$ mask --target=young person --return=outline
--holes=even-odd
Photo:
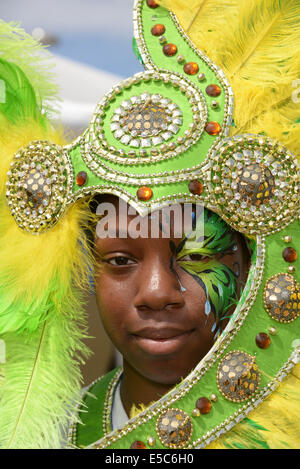
[[[135,38],[139,57],[147,71],[130,78],[111,90],[100,102],[88,129],[73,144],[64,146],[60,134],[54,132],[40,103],[47,98],[45,87],[30,64],[18,68],[17,58],[33,48],[26,34],[18,41],[10,26],[0,25],[8,45],[1,62],[1,78],[5,84],[5,99],[1,106],[1,251],[0,339],[7,349],[0,389],[0,442],[2,447],[59,447],[63,428],[77,410],[81,422],[75,422],[72,429],[72,445],[82,448],[261,448],[298,447],[298,389],[299,333],[298,212],[299,206],[298,109],[289,84],[298,77],[299,57],[293,45],[299,42],[299,6],[291,1],[241,2],[238,16],[236,3],[217,10],[210,0],[190,11],[178,0],[173,5],[180,21],[154,0],[137,0],[134,8]],[[86,330],[79,288],[89,288],[90,271],[94,271],[95,293],[104,325],[124,357],[124,370],[114,370],[91,385],[81,400],[77,398],[80,387],[79,361],[88,353],[81,342]],[[103,228],[101,203],[114,208],[112,218],[107,218],[108,233],[118,225],[119,233],[105,238],[96,230],[95,249],[90,247],[85,231],[94,223]],[[89,211],[89,197],[104,193],[96,215]],[[178,214],[165,217],[165,209],[176,205]],[[119,199],[129,207],[125,214],[119,207]],[[207,26],[213,6],[215,24]],[[177,221],[188,210],[187,224]],[[182,26],[198,47],[191,42]]]

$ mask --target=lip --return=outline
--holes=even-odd
[[[171,328],[152,328],[148,327],[131,334],[141,349],[146,352],[153,355],[165,355],[173,353],[181,349],[185,345],[193,331],[194,330],[186,330]]]

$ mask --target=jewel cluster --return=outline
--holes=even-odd
[[[39,233],[54,225],[59,218],[66,205],[68,190],[72,182],[70,171],[71,166],[66,155],[60,147],[46,141],[35,141],[28,146],[19,150],[14,156],[8,175],[6,196],[8,205],[15,220],[19,227],[27,231]]]

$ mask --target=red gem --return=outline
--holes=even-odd
[[[196,403],[196,406],[199,410],[201,414],[207,414],[211,411],[212,405],[210,401],[210,400],[205,397],[202,397],[198,399]]]
[[[143,186],[138,189],[137,194],[138,199],[142,201],[146,201],[150,200],[153,194],[151,187]]]
[[[78,186],[82,186],[86,183],[87,179],[87,173],[83,171],[82,171],[78,173],[76,177],[76,183]]]
[[[265,333],[258,333],[256,337],[256,343],[259,348],[264,349],[268,348],[270,346],[271,342],[269,335]]]
[[[206,91],[207,94],[212,97],[218,97],[221,93],[221,88],[217,85],[216,84],[212,84],[212,85],[207,86]]]
[[[131,444],[130,449],[147,449],[145,444],[141,441],[136,441]]]
[[[174,44],[168,43],[163,46],[163,53],[167,56],[174,56],[177,52],[177,46]]]
[[[297,252],[294,248],[290,247],[287,247],[283,252],[283,257],[286,262],[292,262],[296,261],[298,256]]]
[[[190,182],[188,187],[190,192],[195,195],[201,195],[203,191],[203,185],[200,181],[196,180],[194,180]]]
[[[194,75],[198,73],[199,69],[199,67],[197,63],[193,62],[189,62],[184,65],[184,72],[189,75]]]
[[[221,127],[219,123],[213,121],[208,123],[207,124],[205,128],[206,132],[210,135],[218,135],[221,131]]]
[[[153,26],[151,30],[152,35],[156,36],[160,36],[164,34],[166,29],[164,25],[162,24],[157,24]]]
[[[153,8],[157,8],[159,5],[153,0],[147,0],[147,3],[148,7]]]

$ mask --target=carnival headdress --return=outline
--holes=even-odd
[[[233,228],[254,241],[254,253],[247,283],[228,326],[209,353],[183,383],[142,414],[142,419],[132,421],[122,430],[100,440],[98,447],[122,448],[123,437],[129,434],[136,441],[141,434],[158,433],[157,447],[201,447],[232,427],[268,396],[299,359],[292,345],[299,338],[300,278],[296,268],[299,237],[299,105],[293,84],[298,77],[300,66],[299,1],[218,1],[172,1],[136,0],[134,8],[134,32],[137,54],[146,69],[111,89],[98,105],[88,129],[71,145],[64,145],[41,112],[35,89],[19,67],[2,59],[0,74],[10,99],[1,105],[1,255],[0,338],[6,342],[7,356],[1,388],[0,441],[4,447],[56,447],[59,435],[54,426],[62,419],[71,390],[79,387],[79,372],[74,357],[75,349],[84,350],[80,341],[85,332],[78,328],[82,320],[78,287],[87,285],[91,259],[83,228],[88,222],[86,198],[97,193],[118,195],[142,215],[172,203],[196,202],[215,212]],[[191,415],[200,383],[202,393],[218,393],[219,401],[210,420],[203,425]],[[182,435],[166,436],[164,417],[172,418],[172,409],[180,409],[187,425]],[[53,400],[56,407],[52,414],[49,410]],[[176,13],[171,13],[158,3],[168,7]],[[39,414],[34,410],[39,399]]]

